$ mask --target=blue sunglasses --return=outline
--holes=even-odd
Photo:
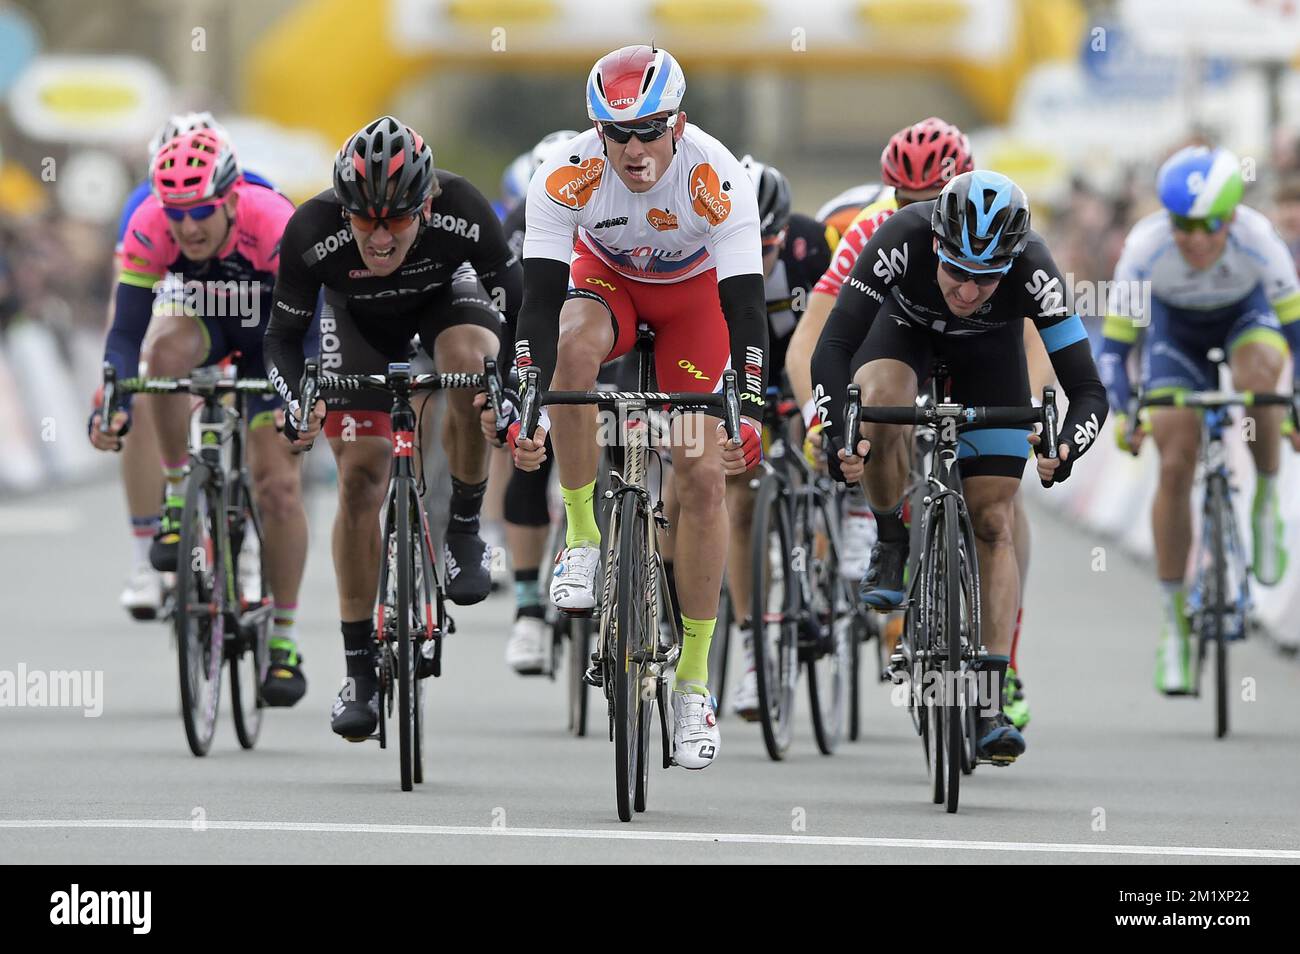
[[[221,204],[217,202],[186,208],[163,207],[167,218],[174,222],[182,222],[188,216],[195,221],[202,221],[212,216]]]

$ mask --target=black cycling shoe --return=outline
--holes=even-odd
[[[358,742],[367,740],[376,731],[379,715],[378,682],[373,676],[368,679],[346,679],[334,703],[331,714],[331,730],[349,741]]]
[[[1000,710],[993,716],[979,719],[977,729],[977,753],[979,758],[989,760],[995,765],[1004,766],[1013,763],[1026,749],[1025,741],[1021,733],[1004,713]]]
[[[868,569],[860,584],[859,594],[864,603],[876,609],[894,609],[903,602],[905,595],[904,582],[905,568],[910,548],[909,542],[904,540],[896,542],[877,541],[872,548]]]
[[[444,564],[447,598],[457,605],[465,606],[475,604],[485,599],[491,593],[491,549],[477,533],[447,532],[444,541]]]
[[[307,688],[307,682],[301,668],[303,660],[292,640],[273,640],[270,649],[270,664],[261,688],[263,701],[270,707],[291,707],[302,698]]]
[[[161,515],[159,528],[154,537],[150,547],[150,562],[154,569],[161,572],[175,572],[177,568],[179,544],[184,503],[181,497],[170,496],[166,499]]]

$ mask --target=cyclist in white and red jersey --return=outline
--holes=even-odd
[[[767,368],[768,337],[757,204],[749,176],[725,146],[688,122],[680,107],[686,84],[681,68],[667,51],[632,45],[598,60],[587,83],[587,105],[594,127],[572,141],[570,151],[543,164],[530,184],[524,252],[525,291],[516,346],[517,364],[537,366],[539,387],[591,390],[601,365],[633,348],[638,320],[654,328],[658,386],[664,391],[720,390],[723,370],[737,368],[742,388],[742,446],[731,446],[722,430],[688,450],[679,439],[686,427],[702,423],[700,415],[686,415],[675,424],[672,456],[681,508],[674,554],[684,637],[673,696],[674,758],[682,766],[700,770],[712,763],[720,747],[706,661],[716,617],[728,536],[724,476],[739,476],[759,461],[759,426]],[[543,461],[546,433],[551,433],[568,522],[566,546],[559,558],[551,595],[558,608],[581,612],[595,605],[594,584],[600,552],[593,504],[597,451],[595,408],[555,407],[532,435],[512,439],[517,466],[532,471]]]
[[[975,168],[968,140],[959,128],[933,116],[894,133],[881,154],[881,172],[885,187],[844,230],[829,267],[810,294],[808,308],[794,334],[786,357],[786,370],[811,435],[821,429],[814,421],[810,359],[841,289],[877,228],[898,210],[916,202],[935,199],[949,179]],[[856,580],[867,572],[869,552],[875,541],[875,522],[864,496],[852,489],[846,500],[843,539],[842,570]],[[1037,394],[1053,379],[1050,361],[1034,323],[1026,319],[1023,333],[1032,393]],[[1022,610],[1017,612],[1010,662],[1007,673],[1007,715],[1019,729],[1028,724],[1029,713],[1016,663]],[[1028,524],[1018,493],[1015,499],[1014,537],[1023,593],[1029,563],[1030,539]],[[891,628],[890,639],[896,639],[901,618]]]
[[[263,377],[262,338],[267,324],[284,228],[294,210],[291,201],[274,191],[245,183],[232,145],[221,131],[209,128],[183,133],[165,144],[155,155],[151,172],[153,193],[131,216],[122,248],[114,317],[105,346],[105,357],[122,379],[136,376],[143,346],[151,374],[178,377],[237,352],[242,376]],[[254,495],[265,526],[266,573],[274,599],[274,628],[270,642],[270,665],[262,690],[270,705],[294,705],[307,689],[292,629],[307,548],[307,522],[302,500],[299,462],[277,436],[274,417],[280,400],[270,395],[249,400],[249,460]],[[177,565],[184,482],[187,468],[190,403],[186,395],[150,395],[140,400],[151,402],[167,491],[159,530],[149,557],[156,570],[174,571]],[[119,449],[130,424],[130,403],[113,418],[110,434],[100,433],[97,414],[92,415],[90,440],[99,450]]]

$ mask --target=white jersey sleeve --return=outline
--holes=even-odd
[[[561,204],[548,194],[547,183],[553,177],[563,177],[559,170],[566,169],[574,173],[573,182],[560,184],[559,188],[576,196],[597,187],[604,164],[601,159],[587,159],[577,169],[567,163],[567,156],[554,156],[540,167],[531,178],[526,201],[523,258],[547,258],[570,264],[581,205],[575,201],[569,208]],[[589,177],[594,178],[595,186],[585,180]]]
[[[1259,264],[1259,275],[1266,297],[1279,311],[1279,318],[1286,322],[1281,313],[1281,306],[1291,302],[1300,291],[1300,279],[1297,275],[1296,265],[1289,249],[1267,217],[1256,210],[1245,206],[1239,206],[1237,213],[1250,240],[1247,244]]]
[[[718,281],[741,274],[763,274],[761,238],[756,194],[748,174],[730,152],[712,137],[699,135],[710,161],[698,164],[691,170],[689,187],[693,210],[711,223],[710,243],[716,264]],[[723,190],[729,184],[730,191]]]

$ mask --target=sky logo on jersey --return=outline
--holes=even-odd
[[[909,254],[908,244],[888,250],[888,257],[885,249],[878,249],[878,260],[873,267],[873,273],[887,283],[893,282],[907,272]]]
[[[665,209],[653,208],[647,212],[647,221],[654,228],[659,231],[663,231],[674,230],[678,228],[678,220],[676,215]]]
[[[689,178],[689,187],[693,210],[713,227],[719,226],[729,215],[731,210],[731,198],[725,192],[717,172],[707,163],[700,163],[692,169]]]
[[[1036,269],[1025,286],[1026,291],[1030,293],[1038,303],[1040,308],[1040,317],[1053,317],[1066,312],[1065,292],[1059,277],[1053,276],[1043,269]]]
[[[605,164],[604,159],[597,157],[592,157],[581,161],[578,165],[564,165],[552,172],[546,179],[545,190],[549,198],[564,207],[574,210],[582,209],[591,199],[595,191],[599,186]]]

